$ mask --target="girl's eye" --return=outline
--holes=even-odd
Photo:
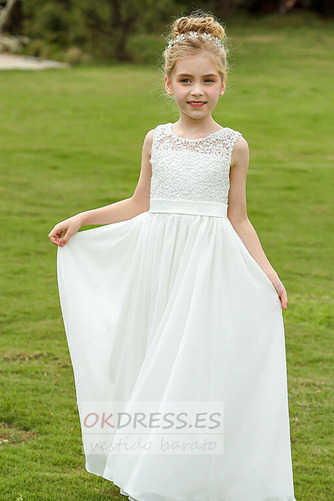
[[[182,83],[190,83],[190,79],[188,78],[184,78],[179,81]],[[207,83],[212,83],[216,80],[209,78],[207,79],[205,79],[204,82]]]

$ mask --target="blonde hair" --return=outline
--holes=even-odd
[[[218,46],[213,39],[216,37],[225,44],[226,35],[224,27],[211,15],[206,15],[204,12],[198,11],[188,16],[180,17],[173,22],[169,39],[175,41],[182,35],[185,37],[170,47],[166,48],[163,54],[165,75],[170,79],[175,68],[176,63],[179,58],[191,54],[197,54],[203,50],[208,52],[217,66],[217,69],[221,77],[222,82],[226,82],[228,68],[226,54],[227,50],[223,47]],[[186,36],[190,32],[196,32],[198,36]],[[203,34],[211,35],[211,39]]]

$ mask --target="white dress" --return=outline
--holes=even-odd
[[[173,133],[172,123],[157,126],[154,132],[151,158],[152,172],[149,210],[131,219],[78,232],[57,253],[58,282],[62,312],[74,373],[77,399],[87,471],[110,480],[132,501],[295,501],[291,458],[284,325],[279,297],[269,278],[251,255],[227,218],[227,209],[231,155],[235,142],[241,134],[227,127],[198,140],[181,138]],[[149,405],[157,412],[174,408],[181,409],[207,401],[207,409],[223,401],[223,419],[215,449],[170,449],[168,454],[162,450],[162,439],[180,440],[178,444],[201,444],[200,427],[187,436],[188,427],[177,430],[174,422],[171,435],[160,425],[155,439],[153,428],[137,427],[132,434],[103,421],[102,410],[106,419],[113,403],[130,412],[143,407],[148,417]],[[153,449],[135,448],[132,440],[142,434]],[[125,443],[133,446],[131,451],[121,447]],[[204,432],[211,433],[206,421]],[[223,441],[223,453],[218,440]]]

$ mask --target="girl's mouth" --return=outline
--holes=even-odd
[[[199,108],[205,105],[206,103],[207,102],[199,101],[189,101],[188,104],[189,104],[193,107]]]

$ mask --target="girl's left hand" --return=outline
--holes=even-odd
[[[271,281],[277,292],[281,302],[281,304],[284,310],[287,310],[288,299],[286,290],[283,284],[279,278],[278,276],[275,278],[271,279]]]

